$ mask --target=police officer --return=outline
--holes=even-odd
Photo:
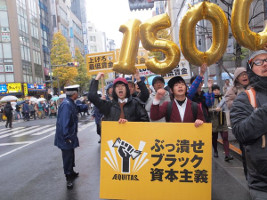
[[[74,171],[72,167],[75,167],[75,156],[74,149],[79,146],[79,143],[77,135],[78,129],[78,111],[75,103],[74,102],[78,97],[78,91],[79,85],[73,85],[64,88],[67,97],[61,104],[58,110],[58,114],[56,126],[56,131],[54,145],[61,149],[62,153],[64,173],[66,177],[67,185],[68,190],[73,188],[73,180],[78,177],[79,173]]]

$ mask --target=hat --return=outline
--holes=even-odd
[[[120,78],[116,78],[113,82],[113,86],[114,85],[119,82],[121,82],[127,85],[128,85],[128,83],[126,79],[124,78],[118,77]]]
[[[260,50],[252,52],[251,56],[249,58],[248,63],[251,64],[252,60],[257,56],[263,54],[267,54],[267,51],[265,50]]]
[[[236,69],[234,73],[233,83],[234,82],[235,82],[238,76],[242,73],[247,71],[245,67],[240,67],[236,68]]]
[[[214,84],[213,86],[212,84],[212,91],[216,90],[216,89],[220,90],[220,87],[218,85]]]
[[[171,88],[172,89],[175,83],[182,82],[186,85],[185,80],[180,76],[176,76],[172,78],[168,81],[168,85],[170,89]]]
[[[163,78],[164,77],[158,76],[154,77],[154,78],[152,82],[152,87],[157,81],[161,81],[164,85],[165,83],[165,82]]]
[[[65,90],[68,91],[78,91],[78,90],[80,86],[81,85],[75,84],[77,85],[72,85],[64,87]]]

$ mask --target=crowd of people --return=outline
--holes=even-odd
[[[36,101],[34,97],[34,100],[31,100],[31,98],[25,98],[27,99],[16,102],[5,102],[0,104],[0,121],[6,121],[6,128],[12,128],[12,123],[13,121],[22,120],[26,121],[39,119],[50,118],[55,118],[57,117],[58,109],[59,105],[60,105],[64,98],[60,98],[55,100],[51,99],[50,100],[42,99],[42,101]],[[77,100],[76,104],[79,109],[80,113],[84,115],[85,113],[89,115],[89,104],[85,97],[81,97],[80,100]]]

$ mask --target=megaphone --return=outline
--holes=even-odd
[[[119,138],[118,137],[112,147],[117,147],[118,148],[119,147],[121,143],[121,139]]]

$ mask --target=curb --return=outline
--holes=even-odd
[[[241,156],[242,156],[242,154],[241,150],[237,147],[229,143],[229,149],[233,152]],[[223,140],[221,139],[216,140],[222,145],[223,145]]]

